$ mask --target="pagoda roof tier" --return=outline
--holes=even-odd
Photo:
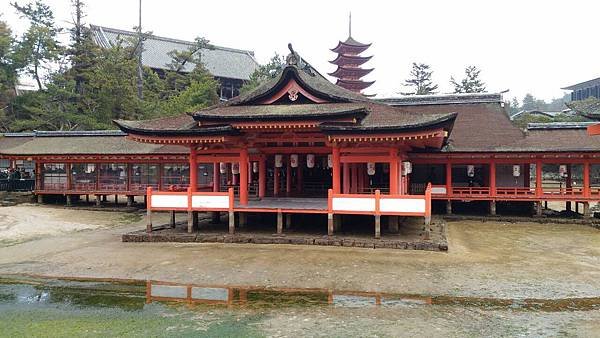
[[[351,80],[348,80],[338,79],[336,83],[337,85],[351,90],[354,89],[359,90],[363,90],[367,88],[376,82],[374,81]]]
[[[351,37],[349,37],[343,42],[339,41],[337,46],[330,50],[336,53],[345,54],[357,54],[361,53],[369,48],[372,44],[364,44],[359,42],[355,40]]]
[[[359,78],[365,76],[370,73],[374,70],[373,68],[367,69],[359,68],[357,67],[339,66],[338,67],[334,72],[328,74],[335,77],[340,78],[352,77]]]
[[[353,55],[339,54],[334,60],[330,61],[330,63],[335,64],[339,66],[344,66],[352,64],[353,65],[361,65],[365,63],[370,60],[373,56],[359,56]]]

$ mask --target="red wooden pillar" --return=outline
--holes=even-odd
[[[189,183],[192,190],[190,191],[194,192],[197,191],[197,177],[198,179],[197,171],[198,167],[197,160],[197,155],[196,146],[197,145],[193,144],[190,146],[189,167]]]
[[[292,173],[291,162],[289,156],[288,157],[286,160],[286,196],[288,196],[289,197],[291,193],[292,181]]]
[[[218,162],[214,162],[213,165],[213,192],[219,192],[220,190],[220,163]]]
[[[536,189],[535,187],[536,195],[537,197],[541,197],[543,195],[542,182],[542,163],[540,160],[536,161]]]
[[[489,165],[489,173],[490,177],[489,178],[490,182],[489,187],[490,185],[490,195],[495,197],[496,193],[496,164],[494,160],[491,160],[490,164]]]
[[[240,179],[239,192],[239,196],[240,204],[244,206],[248,205],[248,152],[246,148],[243,148],[240,152],[239,165]]]
[[[339,146],[335,145],[332,149],[332,178],[333,182],[332,183],[332,187],[333,193],[338,194],[341,192],[340,185],[340,150]]]
[[[590,196],[590,165],[589,160],[584,163],[583,172],[583,193],[584,197],[589,198]]]
[[[389,178],[390,194],[398,194],[399,182],[399,164],[397,152],[396,148],[389,149]]]
[[[351,193],[356,194],[358,191],[358,170],[357,163],[352,163],[351,166]]]
[[[448,162],[446,164],[446,193],[448,196],[451,195],[452,191],[452,164],[450,160],[448,158]]]
[[[343,184],[342,185],[342,190],[344,194],[349,194],[350,192],[350,163],[343,163],[342,166],[343,170],[342,177]]]
[[[263,198],[265,197],[266,189],[266,160],[264,156],[261,156],[259,162],[259,171],[258,184],[259,182],[258,188],[258,192],[259,198]]]

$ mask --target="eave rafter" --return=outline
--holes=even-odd
[[[126,137],[135,141],[144,143],[165,144],[191,144],[214,143],[223,143],[229,140],[229,137],[223,136],[181,136],[177,137],[161,136],[152,136],[142,135],[130,134]]]

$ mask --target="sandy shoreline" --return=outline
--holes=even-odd
[[[0,236],[6,236],[6,220],[10,219],[10,232],[20,227],[23,243],[0,247],[0,274],[23,274],[74,277],[92,277],[130,279],[148,279],[201,284],[230,285],[252,285],[270,287],[306,287],[438,295],[455,295],[508,298],[600,297],[600,231],[584,225],[567,225],[462,221],[449,223],[449,253],[373,249],[279,245],[174,243],[123,243],[120,239],[121,233],[143,228],[144,221],[123,213],[86,211],[22,205],[0,208]],[[33,219],[36,225],[31,237],[24,236]],[[81,225],[64,227],[64,222]]]

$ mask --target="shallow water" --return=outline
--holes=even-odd
[[[472,336],[597,336],[600,331],[600,299],[522,300],[468,298],[391,294],[311,289],[263,289],[250,287],[198,286],[157,283],[152,285],[156,294],[176,296],[179,292],[176,288],[198,288],[193,294],[206,299],[193,299],[185,294],[179,301],[158,301],[144,282],[119,283],[92,281],[70,281],[23,279],[16,280],[2,279],[0,283],[0,336],[145,336],[245,336],[426,336],[431,337]],[[169,284],[173,289],[159,289],[158,284]],[[224,293],[219,289],[230,290],[230,294]]]

